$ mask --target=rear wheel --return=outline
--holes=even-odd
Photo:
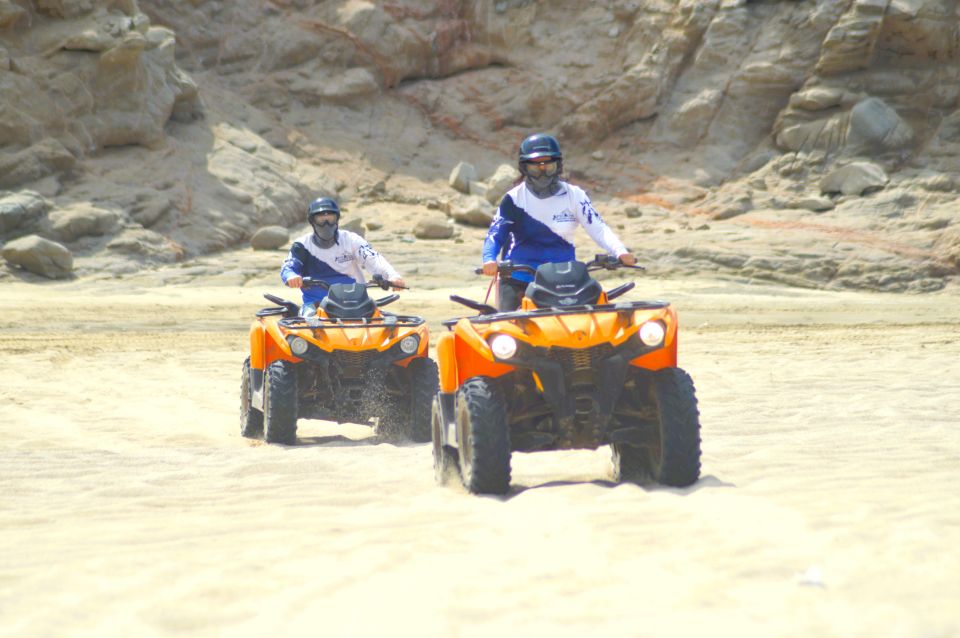
[[[438,485],[447,485],[451,478],[459,469],[457,454],[455,449],[443,444],[442,428],[445,427],[441,418],[439,400],[435,398],[432,407],[431,428],[432,432],[433,456],[435,479]]]
[[[265,402],[264,418],[265,426],[265,438],[267,442],[291,445],[295,444],[296,438],[298,408],[297,403],[297,378],[295,365],[289,361],[279,360],[272,363],[267,367],[265,382]]]
[[[646,482],[651,481],[670,486],[685,487],[694,483],[699,477],[701,452],[699,414],[693,381],[686,372],[678,368],[666,368],[653,373],[650,384],[638,384],[635,391],[649,393],[641,400],[652,401],[656,410],[656,422],[647,445],[642,447],[625,444],[612,444],[615,479],[621,481]]]
[[[263,412],[253,407],[251,399],[252,395],[250,358],[248,358],[244,361],[242,372],[240,394],[240,403],[241,407],[240,414],[240,431],[242,436],[248,438],[259,438],[263,436],[264,428],[264,417]]]
[[[506,412],[506,404],[503,395],[489,378],[475,377],[466,381],[458,391],[456,419],[460,467],[464,485],[470,492],[478,494],[504,494],[509,490],[511,452]]]

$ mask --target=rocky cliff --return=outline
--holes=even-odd
[[[954,0],[674,0],[594,2],[516,0],[305,1],[135,0],[0,0],[0,184],[1,238],[9,243],[31,234],[61,243],[76,257],[74,270],[117,272],[239,245],[264,225],[297,226],[307,197],[334,193],[356,214],[404,237],[439,209],[453,216],[477,202],[449,187],[450,170],[463,159],[473,164],[479,196],[498,166],[513,163],[516,144],[526,133],[544,129],[561,136],[569,178],[588,187],[617,231],[660,272],[710,269],[806,286],[928,291],[950,285],[960,268],[960,227],[955,205],[960,161],[960,9]],[[489,209],[456,218],[482,222]]]

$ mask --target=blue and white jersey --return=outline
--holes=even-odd
[[[505,193],[485,239],[482,256],[483,262],[495,261],[503,249],[503,259],[537,268],[541,264],[575,260],[574,234],[578,226],[582,226],[596,243],[611,255],[617,257],[629,252],[617,236],[603,221],[583,189],[562,181],[559,191],[551,197],[540,199],[528,190],[524,182]],[[530,282],[534,277],[526,273],[514,273],[513,279]]]
[[[296,239],[292,245],[288,255],[282,266],[280,275],[284,285],[292,276],[298,276],[319,279],[331,284],[338,283],[365,283],[363,269],[392,281],[401,277],[396,270],[358,234],[344,230],[339,230],[335,244],[329,248],[322,248],[314,240],[314,236],[312,231]],[[302,289],[304,304],[317,302],[323,299],[327,293],[326,289],[318,288]]]

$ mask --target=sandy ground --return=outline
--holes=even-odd
[[[960,636],[960,429],[960,295],[946,293],[922,297],[814,292],[705,279],[644,281],[643,296],[672,299],[682,320],[681,363],[695,378],[702,411],[703,477],[691,489],[650,489],[612,483],[608,450],[514,456],[514,490],[503,500],[434,486],[429,446],[378,443],[363,426],[301,421],[301,445],[287,448],[243,440],[238,433],[238,385],[247,327],[264,291],[280,292],[271,277],[242,286],[220,281],[158,287],[155,279],[0,286],[0,437],[0,548],[0,634],[19,636],[184,636],[347,635],[484,636]],[[441,285],[412,291],[393,307],[425,313],[433,327],[458,312]]]

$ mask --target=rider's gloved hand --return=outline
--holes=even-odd
[[[287,286],[293,288],[301,288],[303,282],[302,277],[298,276],[293,276],[288,279],[286,283]]]
[[[484,275],[491,276],[495,276],[498,271],[498,267],[497,262],[493,261],[484,262],[482,266],[482,271]]]
[[[390,280],[390,284],[396,289],[406,288],[407,287],[404,280],[400,277]]]
[[[623,264],[629,266],[634,266],[637,262],[637,258],[631,253],[624,253],[618,257],[619,261]]]

